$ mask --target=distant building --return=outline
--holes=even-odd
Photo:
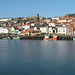
[[[49,34],[56,34],[57,31],[56,27],[49,26]]]
[[[47,34],[49,31],[48,26],[41,26],[40,29],[41,33]]]
[[[8,34],[8,32],[9,32],[7,28],[4,28],[0,27],[0,34]]]
[[[28,19],[33,20],[38,20],[39,18],[39,14],[36,14],[36,16],[29,16]]]
[[[57,27],[57,34],[62,34],[66,35],[67,33],[67,28],[65,27]]]
[[[35,30],[32,28],[30,29],[29,29],[26,31],[21,31],[20,35],[27,36],[37,36],[41,35],[40,31]]]
[[[5,22],[9,21],[12,21],[12,18],[0,18],[0,22],[7,21]]]
[[[66,14],[66,17],[75,17],[75,13],[73,14]]]
[[[36,14],[36,18],[39,19],[39,14]]]
[[[55,27],[55,23],[53,22],[49,22],[49,26],[51,26]]]
[[[61,18],[58,16],[54,17],[51,19],[58,20]]]

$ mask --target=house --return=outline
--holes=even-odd
[[[65,22],[69,22],[67,20],[59,19],[58,22],[62,23]]]
[[[72,29],[73,33],[72,33],[75,37],[75,24],[71,24]]]
[[[56,26],[57,25],[61,25],[61,23],[60,22],[56,22],[55,25]]]
[[[59,16],[56,16],[51,19],[58,20],[61,18]]]
[[[45,19],[46,24],[47,23],[51,22],[51,19]]]
[[[73,29],[72,25],[66,25],[67,29],[67,35],[73,35]]]
[[[57,26],[57,34],[61,34],[66,35],[67,33],[67,27],[63,26],[59,26],[58,28]]]
[[[18,29],[16,29],[15,32],[15,34],[19,34],[20,33]]]
[[[21,31],[20,35],[27,36],[32,36],[41,35],[40,31],[35,30],[32,28],[30,29],[29,29],[26,31]]]
[[[46,34],[49,32],[48,26],[40,26],[40,29],[41,33]]]
[[[8,34],[9,30],[6,28],[0,27],[0,34]]]
[[[56,34],[57,31],[56,27],[53,27],[49,26],[49,34]]]
[[[31,36],[41,36],[41,35],[40,31],[35,31],[35,30],[31,32]]]
[[[22,26],[25,30],[30,29],[30,24],[25,24],[27,25],[21,25],[21,28]]]
[[[55,27],[55,23],[53,22],[49,22],[49,26],[51,26]]]
[[[9,29],[9,34],[13,33],[12,32],[12,28],[14,27],[7,27],[8,31]]]
[[[4,22],[11,21],[12,21],[12,18],[0,18],[0,22],[6,21]]]
[[[14,28],[15,27],[7,27],[8,31],[9,29],[9,34],[18,34],[19,30]]]

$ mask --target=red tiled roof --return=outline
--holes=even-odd
[[[62,16],[61,18],[69,19],[70,18],[75,18],[75,17],[64,17]]]
[[[75,24],[71,24],[71,26],[74,30],[75,27]]]
[[[48,22],[51,23],[56,23],[54,22]]]
[[[21,31],[21,33],[26,33],[30,31],[33,31],[35,29],[31,28],[33,29],[29,29],[26,31]]]
[[[60,22],[56,22],[58,23],[54,23],[57,24],[62,24]]]

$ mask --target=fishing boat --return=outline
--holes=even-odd
[[[49,38],[49,36],[44,36],[46,37],[42,40],[57,40],[57,36],[53,36],[53,38]]]
[[[13,37],[13,39],[20,39],[20,37]]]

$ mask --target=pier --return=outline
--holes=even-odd
[[[43,40],[44,36],[21,36],[20,35],[21,39],[25,40],[23,39],[30,40]]]
[[[60,40],[73,40],[74,37],[75,39],[75,36],[58,36],[57,39]]]
[[[0,38],[1,39],[9,37],[11,39],[14,37],[18,37],[19,36],[21,40],[44,40],[42,39],[46,36],[21,36],[17,35],[13,36],[14,35],[9,36],[5,36],[1,35]],[[74,37],[75,39],[75,36],[71,36],[59,35],[61,36],[57,36],[57,40],[73,40]],[[52,36],[49,36],[49,38],[52,38]]]

